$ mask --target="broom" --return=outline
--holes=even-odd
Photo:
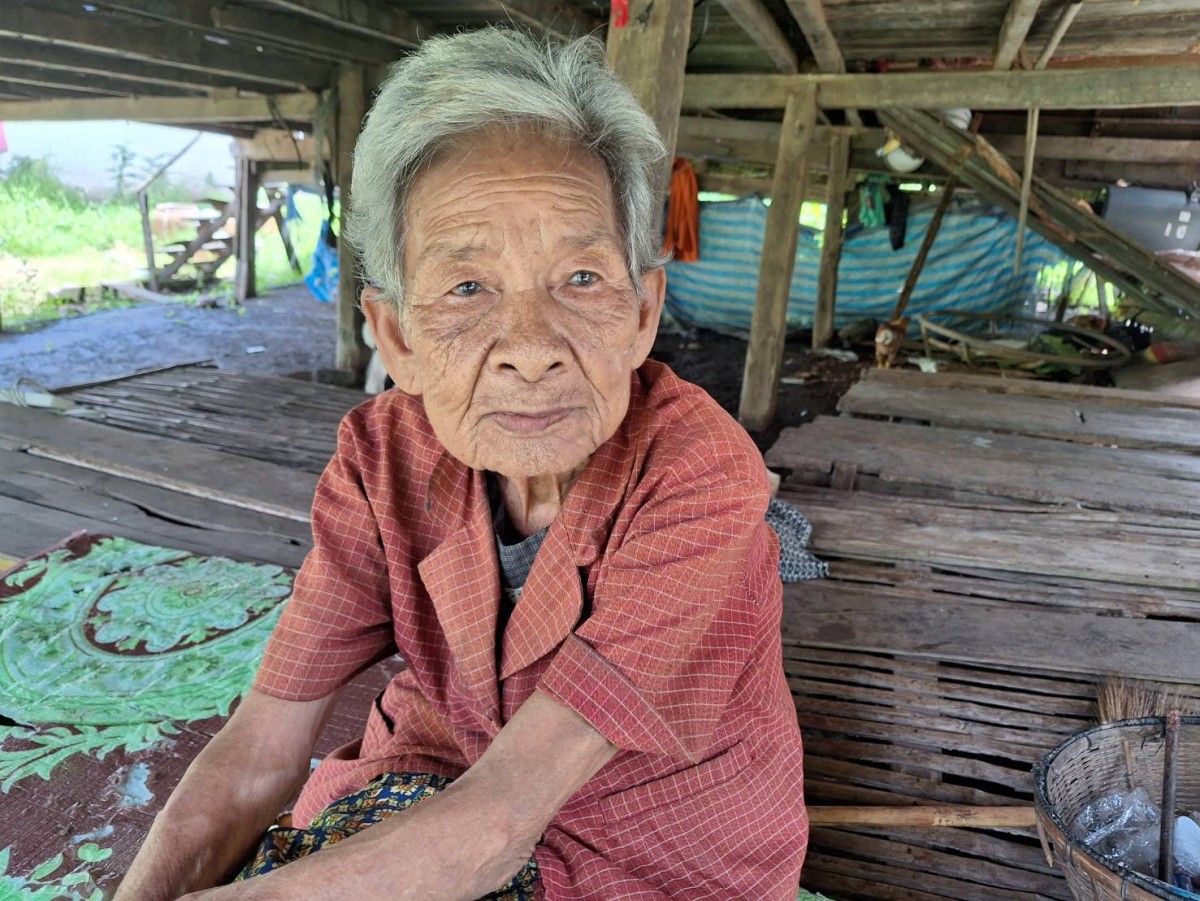
[[[1116,677],[1110,677],[1102,682],[1097,693],[1098,720],[1104,724],[1126,719],[1165,718],[1165,752],[1160,814],[1160,836],[1158,878],[1169,885],[1173,884],[1174,834],[1179,737],[1181,716],[1194,711],[1197,705],[1195,698],[1185,695],[1179,687],[1144,680]],[[1134,764],[1132,744],[1127,740],[1123,745],[1129,789],[1134,790]]]

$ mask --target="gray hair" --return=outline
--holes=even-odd
[[[394,65],[369,113],[355,151],[352,196],[344,221],[346,237],[360,255],[367,281],[381,289],[386,299],[399,305],[403,300],[403,257],[406,197],[415,180],[437,153],[465,134],[487,127],[528,128],[582,145],[602,159],[610,178],[618,223],[623,231],[629,272],[640,293],[640,275],[662,265],[654,184],[667,150],[652,121],[627,88],[604,64],[604,46],[592,36],[565,43],[540,42],[522,31],[491,27],[477,31],[429,39],[415,52]]]

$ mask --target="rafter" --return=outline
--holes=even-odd
[[[280,56],[258,51],[252,43],[239,41],[215,42],[201,29],[165,23],[152,23],[136,28],[112,15],[97,10],[74,14],[9,4],[0,20],[0,36],[32,39],[116,57],[170,65],[183,69],[222,74],[277,87],[323,87],[329,83],[329,66],[304,58]]]
[[[998,71],[1004,71],[1011,68],[1019,53],[1032,26],[1042,0],[1011,0],[1001,26],[994,53],[993,68]]]
[[[759,0],[718,0],[727,12],[759,47],[770,57],[776,68],[785,73],[797,73],[799,68],[795,51],[777,23]]]
[[[808,42],[814,58],[822,71],[830,73],[844,73],[846,69],[843,56],[836,39],[829,27],[821,0],[786,0],[788,7]]]
[[[0,38],[0,60],[27,65],[35,65],[44,69],[119,78],[139,85],[161,86],[184,91],[249,87],[250,83],[239,84],[235,77],[191,70],[180,69],[158,63],[150,63],[86,51],[40,41]],[[135,93],[151,93],[136,89]]]
[[[570,3],[559,0],[491,0],[491,4],[501,16],[507,17],[511,22],[522,25],[537,32],[545,32],[564,37],[571,37],[601,31],[605,25],[601,19],[594,18]]]
[[[297,14],[339,30],[359,33],[409,49],[414,48],[424,39],[439,32],[435,26],[394,7],[379,5],[361,0],[263,0],[272,7]]]
[[[828,24],[822,0],[786,0],[788,7],[801,29],[820,68],[824,72],[835,74],[844,73],[846,69],[844,58],[837,41]],[[856,108],[847,108],[845,112],[849,123],[856,126],[862,125],[862,120]]]
[[[46,68],[5,60],[0,63],[0,78],[12,83],[60,89],[104,96],[179,96],[180,88],[126,81],[116,77]]]
[[[374,63],[386,63],[395,60],[394,45],[379,37],[369,39],[362,35],[332,30],[309,19],[272,11],[230,6],[203,0],[98,0],[98,6],[142,17],[233,37],[247,37],[264,46],[281,48],[287,52],[302,52],[312,57],[333,61],[352,60]]]

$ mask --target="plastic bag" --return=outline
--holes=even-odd
[[[328,220],[322,223],[321,230],[313,255],[312,267],[304,280],[310,291],[317,300],[328,303],[336,300],[339,280],[339,266],[336,241]]]
[[[1117,792],[1100,798],[1085,807],[1076,818],[1071,827],[1072,833],[1092,851],[1143,874],[1152,875],[1156,872],[1159,853],[1160,825],[1160,811],[1142,787],[1129,792]]]

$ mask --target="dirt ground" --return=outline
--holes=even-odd
[[[0,332],[0,389],[9,387],[24,376],[52,389],[130,374],[139,370],[207,360],[232,371],[316,379],[319,372],[334,366],[336,314],[335,306],[315,301],[303,285],[278,290],[248,302],[242,309],[198,308],[185,303],[146,304],[66,319],[24,333]],[[809,354],[807,334],[791,338],[786,345],[776,425],[754,438],[762,450],[768,448],[783,427],[797,425],[834,410],[838,399],[858,376],[859,365]],[[736,415],[746,347],[744,340],[701,330],[683,334],[660,334],[652,356],[670,365],[680,376],[705,388],[727,410]]]

